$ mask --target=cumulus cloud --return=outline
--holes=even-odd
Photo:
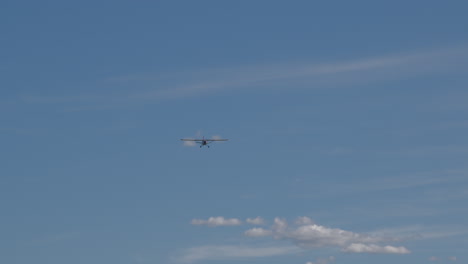
[[[221,226],[234,226],[241,225],[242,223],[240,219],[234,218],[227,219],[221,216],[217,216],[219,217],[211,217],[207,220],[197,219],[193,219],[191,222],[192,225],[204,225],[212,227]]]
[[[268,236],[272,235],[272,231],[271,230],[267,230],[262,228],[253,228],[244,232],[245,235],[249,237],[261,237]]]
[[[354,243],[374,243],[379,242],[382,238],[369,236],[335,228],[330,228],[314,224],[304,224],[294,228],[289,228],[286,221],[278,218],[275,219],[275,224],[272,229],[277,237],[281,239],[287,239],[291,240],[300,247],[307,248],[334,246],[345,246]],[[295,222],[305,221],[304,219]],[[305,222],[311,222],[310,220]]]
[[[285,231],[288,225],[286,220],[284,219],[279,218],[275,218],[274,221],[273,230],[274,230],[279,233]]]
[[[226,259],[240,257],[262,257],[286,254],[293,252],[299,252],[305,249],[328,247],[340,247],[344,252],[359,253],[373,253],[404,254],[409,252],[406,248],[402,247],[384,246],[379,246],[377,243],[385,240],[383,238],[362,234],[335,228],[330,228],[316,224],[313,220],[307,217],[299,217],[294,223],[296,224],[290,227],[285,219],[279,218],[274,218],[274,224],[269,228],[252,228],[244,232],[244,235],[250,237],[262,237],[271,236],[277,239],[294,242],[295,246],[287,247],[268,247],[258,248],[226,246],[207,246],[188,249],[179,259],[180,262],[189,263],[204,260]],[[237,218],[227,219],[223,217],[211,217],[207,220],[193,219],[191,224],[198,225],[219,226],[226,225],[240,225],[241,221]],[[334,262],[334,256],[328,258],[318,259],[305,264],[328,264]],[[246,219],[246,223],[257,224],[265,222],[261,217]]]
[[[344,252],[357,253],[369,253],[392,254],[407,254],[411,252],[404,247],[384,246],[378,245],[385,242],[396,240],[387,236],[373,236],[366,234],[357,233],[336,228],[331,228],[315,224],[310,218],[304,217],[300,217],[294,222],[299,226],[293,227],[289,227],[286,220],[279,218],[274,218],[274,224],[271,229],[272,234],[276,239],[287,240],[302,248],[307,249],[330,247],[340,247]]]
[[[404,247],[382,246],[380,246],[373,244],[366,245],[366,244],[353,243],[342,250],[345,252],[354,253],[370,253],[391,254],[407,254],[411,253],[409,250]]]
[[[257,218],[247,218],[246,221],[247,223],[255,225],[263,225],[264,223],[264,219],[260,217],[255,217]]]
[[[293,254],[300,251],[295,247],[258,247],[236,246],[203,246],[201,247],[196,247],[190,248],[182,252],[181,256],[175,258],[176,262],[181,263],[193,263],[198,261],[209,260],[234,259],[236,258],[257,257],[265,257],[282,255]]]

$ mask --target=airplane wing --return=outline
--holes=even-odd
[[[205,139],[205,141],[211,141],[209,142],[214,141],[228,141],[228,139]]]
[[[194,142],[199,141],[204,141],[201,139],[179,139],[182,141],[196,141]]]

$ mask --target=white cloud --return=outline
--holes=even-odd
[[[432,262],[439,262],[441,259],[440,258],[435,256],[431,256],[428,260]],[[457,257],[453,256],[447,258],[449,259],[447,260],[452,261],[457,261]]]
[[[124,104],[131,104],[150,103],[161,100],[167,100],[197,96],[213,95],[228,90],[234,90],[271,87],[290,88],[292,83],[303,84],[302,87],[346,86],[358,83],[379,81],[417,75],[423,73],[434,73],[446,71],[461,71],[453,61],[466,63],[467,59],[466,53],[467,47],[456,48],[451,47],[446,49],[434,50],[426,52],[414,52],[410,54],[393,54],[349,61],[342,61],[320,64],[286,64],[274,66],[246,66],[236,69],[217,69],[188,74],[169,74],[168,80],[160,83],[157,78],[149,78],[145,75],[137,75],[130,78],[117,78],[123,87],[143,87],[135,92],[124,91],[120,93],[106,94],[107,93],[68,96],[60,95],[45,96],[29,95],[21,97],[22,101],[29,103],[75,103],[99,105],[116,106]],[[158,90],[153,87],[166,87]],[[295,85],[298,89],[302,85]]]
[[[277,217],[274,219],[274,223],[273,228],[276,232],[282,232],[286,229],[288,225],[286,220]]]
[[[314,224],[313,220],[308,217],[302,216],[304,217],[298,217],[295,222],[296,225],[305,225]]]
[[[242,223],[239,219],[233,218],[227,219],[221,216],[217,217],[211,217],[207,220],[197,219],[193,219],[191,222],[192,225],[204,225],[212,227],[219,226],[234,226],[241,225]]]
[[[419,239],[417,240],[436,239],[445,238],[450,237],[464,235],[468,234],[468,231],[464,230],[463,226],[431,226],[415,225],[407,226],[395,228],[390,228],[378,230],[371,233],[372,235],[382,237],[396,237],[400,240]]]
[[[313,220],[307,217],[300,217],[296,219],[294,226],[289,226],[287,220],[276,217],[271,228],[252,228],[244,232],[244,235],[248,237],[265,237],[270,236],[277,240],[289,241],[293,243],[296,251],[308,249],[327,248],[338,248],[347,253],[401,254],[407,254],[411,253],[408,249],[402,246],[382,245],[383,243],[394,242],[399,240],[390,236],[385,231],[385,236],[379,235],[372,235],[353,232],[337,228],[330,228],[316,224]],[[267,256],[271,254],[281,254],[276,252],[284,252],[285,247],[277,248],[257,248],[253,249],[246,247],[217,246],[219,247],[204,247],[192,248],[185,253],[182,262],[192,262],[204,259],[217,259],[224,255],[224,258],[239,256],[249,256],[252,254],[256,256]],[[225,226],[240,225],[241,221],[236,218],[226,219],[223,217],[211,217],[207,220],[196,219],[192,220],[192,225]],[[318,259],[309,263],[318,264],[327,264],[334,261],[334,257],[326,260],[322,259]],[[260,217],[248,220],[248,222],[259,222]],[[286,252],[292,252],[291,247],[288,247]]]
[[[380,243],[397,240],[388,236],[373,236],[366,234],[362,234],[335,228],[330,228],[316,224],[315,225],[311,219],[304,217],[296,219],[296,224],[300,225],[297,227],[289,227],[286,220],[275,217],[274,224],[271,229],[274,238],[284,240],[289,240],[299,247],[306,249],[310,249],[328,247],[340,247],[343,251],[353,253],[370,253],[393,254],[407,254],[411,252],[404,247],[382,246],[378,245]]]
[[[278,238],[285,239],[289,239],[299,246],[305,248],[311,248],[333,246],[344,246],[353,243],[375,243],[381,241],[383,238],[369,236],[335,228],[330,228],[314,224],[309,224],[305,223],[297,228],[288,228],[286,220],[281,220],[277,218],[275,221],[276,224],[273,228],[275,234]]]
[[[202,246],[200,247],[195,247],[185,250],[179,257],[175,258],[176,262],[183,263],[193,263],[198,261],[209,260],[217,260],[239,258],[249,258],[266,257],[283,255],[292,254],[296,253],[300,251],[295,247],[259,247],[237,246]]]
[[[263,225],[265,223],[264,219],[260,217],[255,217],[257,218],[247,218],[246,222],[250,224],[257,225]]]
[[[313,261],[306,262],[306,264],[327,264],[334,263],[336,259],[334,256],[331,256],[327,258],[319,258],[312,262]]]
[[[353,243],[342,250],[345,252],[354,253],[369,253],[390,254],[407,254],[411,253],[409,250],[404,247],[382,246],[380,246],[373,244],[366,245],[366,244]]]
[[[261,237],[268,236],[272,235],[272,231],[271,230],[267,230],[262,228],[253,228],[244,232],[244,236],[245,235],[249,237]]]

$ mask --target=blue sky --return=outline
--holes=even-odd
[[[0,112],[0,263],[136,263],[190,264],[207,263],[331,264],[336,263],[466,263],[468,243],[468,139],[468,24],[467,1],[64,1],[2,1],[0,12],[1,47]],[[230,138],[229,142],[213,144],[210,149],[184,146],[178,139],[197,136]]]

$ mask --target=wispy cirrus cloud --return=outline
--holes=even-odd
[[[185,73],[178,74],[170,73],[167,78],[150,78],[151,74],[133,75],[129,78],[121,77],[111,78],[110,86],[114,85],[120,87],[119,91],[114,90],[110,93],[103,92],[99,93],[67,95],[47,95],[29,94],[21,97],[23,102],[54,104],[62,103],[92,106],[98,105],[115,106],[139,103],[150,103],[160,101],[199,96],[213,95],[228,91],[272,88],[279,89],[306,89],[322,87],[351,85],[359,83],[373,82],[381,80],[397,79],[414,75],[443,72],[461,71],[468,64],[467,47],[448,48],[421,52],[421,51],[403,54],[394,54],[351,60],[320,63],[288,63],[265,66],[261,65],[200,71],[195,74]]]
[[[454,226],[418,225],[414,225],[410,226],[405,226],[394,228],[388,228],[370,232],[370,234],[374,236],[387,237],[391,236],[396,238],[399,240],[417,240],[438,239],[459,236],[464,236],[468,234],[468,229],[466,226],[462,226],[458,225]]]
[[[444,261],[440,258],[435,256],[432,256],[427,259],[431,262],[437,262]],[[448,256],[448,261],[454,262],[458,260],[456,256],[450,256],[449,258]]]
[[[270,236],[274,233],[270,230],[269,230],[261,228],[253,228],[244,232],[244,235],[250,237],[261,237]]]
[[[216,245],[208,245],[210,246],[193,247],[182,251],[179,256],[175,257],[174,261],[178,263],[194,263],[199,261],[214,260],[236,259],[243,258],[253,258],[277,256],[297,253],[302,251],[296,247],[289,246],[277,247],[268,247],[246,246],[238,246],[226,245],[222,246]]]
[[[242,221],[236,218],[230,218],[228,219],[221,216],[217,216],[219,217],[210,217],[206,220],[200,219],[193,219],[191,222],[192,225],[204,225],[212,227],[221,226],[234,226],[241,225]]]
[[[411,253],[409,250],[404,247],[385,246],[381,246],[373,244],[365,245],[367,244],[356,243],[354,243],[342,249],[343,252],[354,253],[365,253],[386,254],[407,254]]]
[[[440,188],[448,184],[460,186],[466,186],[467,182],[468,170],[463,168],[464,169],[452,170],[446,170],[422,172],[416,173],[384,176],[377,178],[367,179],[367,178],[361,181],[345,182],[341,183],[331,182],[322,184],[320,189],[315,190],[314,195],[318,195],[324,197],[331,195],[336,196],[336,193],[343,196],[346,195],[353,195],[356,193],[364,193],[403,190],[409,190],[424,187],[435,187]],[[335,190],[332,194],[320,190],[328,190],[332,188]]]
[[[63,243],[67,241],[70,241],[78,239],[81,235],[81,233],[76,231],[70,231],[68,232],[58,233],[54,234],[50,234],[41,238],[33,240],[32,243],[35,244],[44,244],[59,243]]]
[[[319,258],[312,262],[313,261],[309,261],[305,263],[307,264],[326,264],[335,263],[336,259],[334,256],[330,256],[327,258]]]

